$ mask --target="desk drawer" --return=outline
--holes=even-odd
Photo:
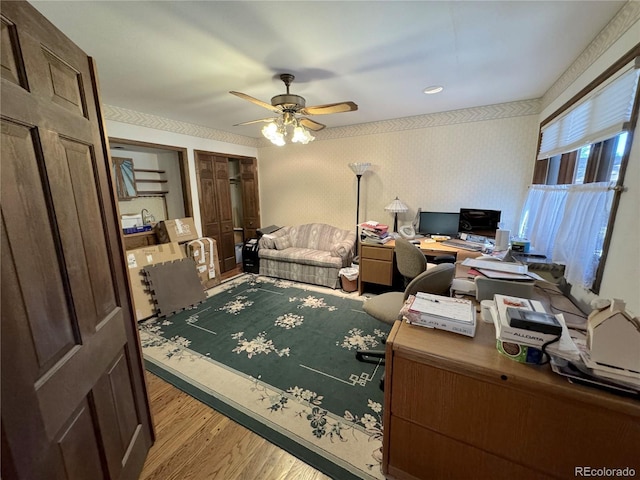
[[[393,257],[394,249],[389,247],[374,247],[366,245],[361,245],[361,250],[360,257],[363,258],[379,260],[390,262],[393,262]]]
[[[389,428],[389,442],[393,447],[383,465],[387,465],[388,471],[394,478],[431,479],[477,479],[508,480],[518,479],[539,480],[550,480],[554,477],[546,475],[464,443],[457,441],[396,417],[392,416]]]
[[[511,387],[507,380],[497,383],[439,368],[394,354],[391,388],[391,414],[415,424],[523,465],[544,470],[550,474],[557,472],[563,477],[573,476],[575,465],[637,465],[637,447],[640,443],[640,423],[639,418],[585,403],[555,398],[542,388],[533,384],[528,391]],[[615,442],[594,441],[594,439],[616,439]]]
[[[382,285],[391,286],[393,283],[393,263],[388,261],[374,260],[365,258],[361,258],[360,263],[360,278],[362,282],[368,282]]]

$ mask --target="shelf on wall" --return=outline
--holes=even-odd
[[[168,181],[169,180],[163,179],[135,179],[136,183],[167,183]]]
[[[137,193],[138,196],[163,196],[169,193],[168,191],[142,191],[138,190]]]
[[[153,169],[134,169],[135,172],[140,172],[155,173],[164,174],[165,172],[165,170]]]

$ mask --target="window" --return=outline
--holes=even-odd
[[[589,88],[578,95],[567,105],[542,124],[539,152],[529,193],[522,212],[519,234],[530,240],[533,247],[554,261],[565,265],[565,276],[568,282],[598,292],[616,210],[623,183],[624,168],[631,149],[632,134],[638,115],[638,78],[640,74],[640,57],[629,61],[632,53],[638,56],[639,45],[627,57],[626,62],[621,61]]]

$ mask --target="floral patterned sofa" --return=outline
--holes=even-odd
[[[353,259],[356,237],[355,231],[344,230],[324,223],[313,223],[301,225],[284,227],[271,234],[264,235],[260,238],[258,254],[260,261],[259,274],[274,277],[335,288],[340,285],[339,270],[344,267],[350,266]]]

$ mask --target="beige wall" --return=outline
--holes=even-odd
[[[312,222],[323,222],[350,229],[355,229],[357,185],[355,176],[348,166],[349,162],[371,162],[373,167],[361,179],[360,220],[373,220],[392,225],[393,217],[383,209],[397,196],[410,208],[409,212],[399,215],[399,225],[411,223],[418,208],[428,211],[457,211],[461,208],[501,209],[506,229],[517,226],[520,207],[530,181],[536,144],[537,115],[529,115],[513,118],[490,119],[395,132],[325,140],[318,139],[307,145],[270,146],[258,149],[263,224],[289,225]],[[490,116],[494,109],[486,108],[484,116]]]

